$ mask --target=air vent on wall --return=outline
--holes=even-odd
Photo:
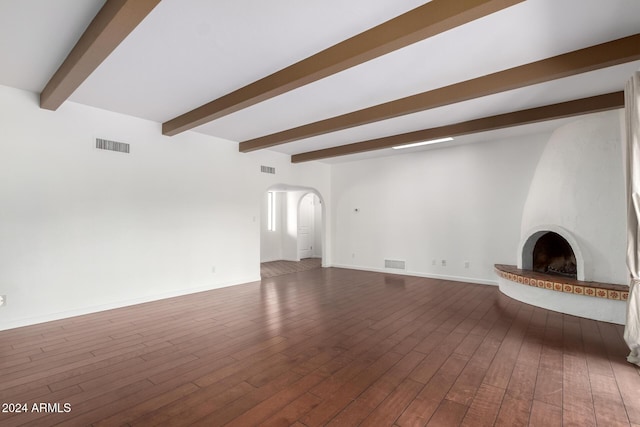
[[[405,261],[399,260],[385,260],[385,268],[405,269]]]
[[[276,174],[275,167],[271,167],[262,165],[261,168],[261,172],[263,173]]]
[[[130,144],[119,142],[97,138],[96,139],[96,148],[99,149],[119,152],[124,153],[130,153]]]

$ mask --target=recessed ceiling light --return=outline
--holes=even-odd
[[[451,141],[454,139],[450,137],[445,137],[447,138],[443,138],[432,140],[420,142],[397,146],[391,147],[394,149],[401,149],[415,147],[419,146],[432,144],[444,142]]]

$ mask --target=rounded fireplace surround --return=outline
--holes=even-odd
[[[626,301],[628,297],[628,287],[614,284],[593,282],[589,276],[585,277],[585,255],[578,244],[576,238],[567,230],[562,227],[553,225],[544,225],[529,230],[521,241],[519,246],[517,258],[518,266],[495,265],[500,292],[519,301],[558,312],[598,320],[620,324],[625,324]],[[538,239],[548,232],[553,232],[564,238],[571,247],[576,258],[577,279],[568,278],[533,271],[533,250]]]
[[[591,277],[585,277],[585,261],[584,256],[574,236],[569,231],[562,227],[555,225],[548,224],[536,227],[528,231],[525,235],[526,237],[522,239],[518,248],[518,261],[517,268],[524,270],[533,270],[533,253],[535,245],[539,238],[549,232],[556,233],[566,240],[571,247],[575,256],[577,273],[577,280],[584,281],[590,281]]]

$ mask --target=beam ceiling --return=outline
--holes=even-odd
[[[381,56],[419,41],[524,1],[520,0],[433,0],[428,3],[326,49],[316,54],[257,81],[166,122],[162,126],[162,134],[172,136],[289,91]]]
[[[142,21],[161,0],[108,0],[87,28],[67,57],[46,85],[40,95],[40,106],[45,109],[56,110],[80,85]]]
[[[612,93],[529,109],[462,122],[454,124],[375,139],[292,155],[291,159],[292,163],[297,163],[372,151],[402,145],[441,138],[458,136],[535,123],[555,119],[570,117],[578,115],[610,110],[624,107],[624,91]]]
[[[239,143],[240,152],[246,152],[271,147],[281,144],[328,133],[405,115],[468,100],[553,80],[629,62],[640,59],[640,33],[630,36],[523,65],[414,95],[305,125]]]

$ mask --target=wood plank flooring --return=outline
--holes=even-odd
[[[321,268],[322,266],[322,258],[307,258],[299,261],[289,261],[281,260],[261,263],[261,278],[264,279],[297,272]]]
[[[496,287],[331,268],[294,273],[247,284],[63,320],[0,332],[0,404],[27,404],[26,412],[0,413],[0,426],[222,426],[358,426],[640,426],[640,372],[625,360],[627,352],[620,326],[578,318],[533,307],[502,296]]]

